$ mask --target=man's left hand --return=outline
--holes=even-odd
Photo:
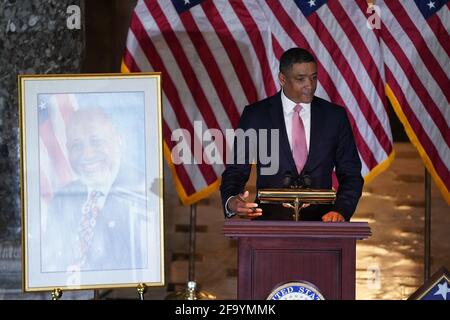
[[[345,218],[339,213],[334,211],[330,211],[322,217],[322,221],[325,222],[344,222],[345,220]]]

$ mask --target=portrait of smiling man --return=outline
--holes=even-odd
[[[76,176],[75,180],[58,190],[50,203],[44,235],[42,258],[44,271],[66,271],[134,269],[144,267],[147,261],[144,248],[140,248],[146,243],[142,239],[145,224],[146,210],[144,175],[138,170],[129,166],[123,159],[124,139],[104,109],[96,106],[77,110],[71,114],[66,127],[66,149],[70,165]]]
[[[108,117],[100,108],[94,108],[91,110],[87,110],[75,112],[72,116],[67,128],[67,148],[70,164],[74,171],[79,177],[81,182],[85,184],[91,190],[97,189],[103,191],[106,195],[116,177],[119,171],[121,159],[121,151],[122,141],[120,136]]]

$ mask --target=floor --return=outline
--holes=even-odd
[[[396,155],[391,167],[364,187],[364,192],[352,221],[368,221],[372,231],[372,235],[369,239],[357,242],[356,299],[406,299],[423,283],[424,271],[424,168],[415,147],[408,143],[396,143],[395,148]],[[225,237],[222,232],[223,218],[220,203],[219,191],[197,204],[195,279],[199,287],[198,296],[203,298],[236,299],[237,293],[237,250],[236,241]],[[188,278],[189,264],[189,252],[190,208],[181,205],[175,193],[175,189],[170,176],[166,174],[165,233],[166,257],[165,261],[166,277],[166,287],[148,288],[144,299],[176,299],[184,296]],[[450,269],[450,209],[432,181],[432,200],[431,275],[443,265]],[[135,299],[139,297],[136,289],[118,289],[98,292],[101,298],[112,299]],[[255,192],[253,176],[249,186],[250,192]]]

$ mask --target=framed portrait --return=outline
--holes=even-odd
[[[164,286],[163,201],[163,160],[161,100],[161,82],[159,73],[138,73],[132,74],[60,75],[19,75],[21,157],[21,186],[23,246],[23,291],[65,290],[147,286]]]

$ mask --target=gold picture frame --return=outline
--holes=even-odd
[[[23,291],[43,291],[158,286],[164,286],[163,179],[163,155],[161,81],[161,73],[132,73],[126,74],[18,75],[21,155],[21,174]]]

